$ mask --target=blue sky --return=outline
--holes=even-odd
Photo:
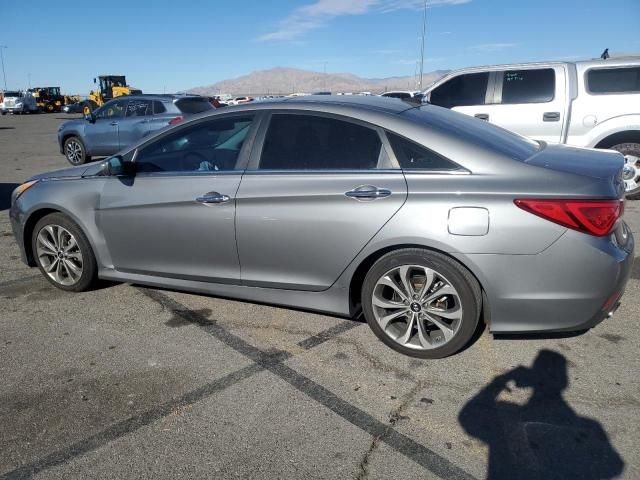
[[[62,2],[47,0],[23,0],[0,3],[0,45],[8,45],[4,52],[8,88],[27,88],[30,73],[31,85],[60,85],[64,92],[86,94],[92,85],[92,78],[101,73],[126,74],[130,84],[147,92],[178,91],[277,66],[294,67],[322,71],[326,63],[327,72],[349,72],[366,77],[413,75],[418,55],[422,0],[271,0],[267,1],[139,0],[122,3],[70,0]],[[425,71],[495,63],[595,57],[607,46],[613,52],[640,53],[640,0],[429,0],[425,57]]]

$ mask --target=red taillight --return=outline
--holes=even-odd
[[[613,229],[617,220],[623,216],[624,202],[619,200],[570,200],[548,199],[518,199],[513,202],[519,207],[531,213],[569,228],[597,236],[604,236],[609,234]]]
[[[174,125],[184,120],[184,116],[180,115],[178,115],[170,120],[168,124],[170,125]]]

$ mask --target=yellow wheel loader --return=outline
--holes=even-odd
[[[98,85],[99,89],[90,91],[88,98],[84,103],[83,108],[84,114],[88,114],[95,109],[101,106],[106,102],[114,98],[126,95],[141,94],[141,90],[130,87],[126,82],[126,77],[123,75],[102,75],[94,78],[94,82]]]

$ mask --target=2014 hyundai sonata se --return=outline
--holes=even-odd
[[[12,226],[26,264],[38,267],[49,281],[63,290],[85,291],[97,278],[178,289],[351,316],[362,311],[373,331],[388,346],[407,355],[425,358],[443,357],[459,350],[471,339],[482,317],[494,333],[574,331],[590,328],[614,312],[623,293],[633,262],[634,239],[623,219],[623,157],[618,153],[551,145],[532,141],[476,119],[433,106],[416,107],[393,99],[322,96],[240,106],[195,118],[143,141],[102,162],[35,176],[13,191],[11,213]]]

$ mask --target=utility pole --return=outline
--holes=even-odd
[[[31,73],[28,73],[28,88],[31,89]]]
[[[423,79],[424,57],[424,52],[426,29],[427,3],[427,0],[424,0],[423,17],[423,23],[421,40],[420,61],[420,75],[418,85],[418,89],[422,91],[423,83]]]
[[[5,71],[3,53],[3,49],[9,48],[5,45],[0,45],[0,62],[2,66],[3,77],[4,81],[4,91],[8,90],[7,89],[6,75]]]
[[[324,88],[325,92],[327,88],[327,71],[326,73],[327,62],[325,61],[323,62],[324,82]]]

